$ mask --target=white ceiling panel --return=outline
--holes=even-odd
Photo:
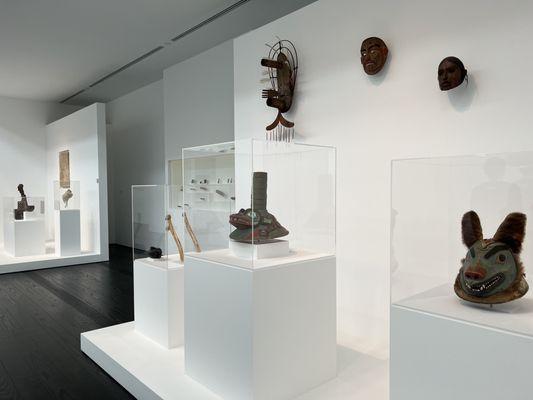
[[[310,3],[315,0],[250,0],[246,1],[226,0],[0,0],[0,96],[49,101],[61,101],[82,90],[84,91],[67,102],[75,104],[85,104],[97,101],[108,101],[161,78],[163,69]],[[163,49],[91,88],[90,85],[159,46]],[[237,3],[238,6],[183,38],[172,43],[171,39]]]

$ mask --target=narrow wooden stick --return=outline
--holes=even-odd
[[[195,247],[196,252],[201,252],[201,249],[199,243],[195,234],[193,231],[188,219],[187,215],[184,211],[184,221],[187,231],[188,232]]]
[[[177,246],[179,252],[180,260],[183,264],[184,260],[184,251],[181,243],[173,225],[171,216],[170,214],[166,216],[167,225],[166,229],[170,232]]]

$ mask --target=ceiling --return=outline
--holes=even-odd
[[[162,78],[163,69],[291,12],[316,0],[53,0],[0,0],[0,96],[83,105],[97,101],[106,102]]]

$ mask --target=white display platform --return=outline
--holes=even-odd
[[[0,274],[42,269],[76,265],[88,263],[103,262],[102,257],[100,254],[93,252],[84,252],[83,250],[81,255],[74,256],[58,257],[55,253],[55,243],[52,241],[46,243],[45,254],[33,256],[15,257],[8,254],[0,247]]]
[[[150,258],[136,259],[134,263],[134,306],[135,330],[167,348],[172,348],[183,344],[184,284],[184,276],[183,265],[179,263],[179,257],[170,256],[170,258],[154,259]]]
[[[455,398],[494,400],[504,399],[526,399],[533,390],[530,367],[533,356],[533,299],[531,294],[513,302],[492,307],[475,305],[464,302],[455,296],[452,285],[443,285],[391,305],[391,400],[447,400]]]
[[[66,256],[81,255],[81,237],[80,214],[80,209],[74,209],[72,210],[55,210],[54,222],[55,224],[55,229],[54,233],[55,237],[56,255],[61,257]]]
[[[10,255],[14,257],[20,257],[41,255],[45,254],[46,250],[45,223],[44,219],[37,219],[29,217],[25,212],[26,219],[22,220],[5,221],[4,226],[4,250]]]
[[[506,330],[516,333],[533,337],[533,290],[531,290],[522,298],[509,303],[494,305],[492,308],[488,305],[470,303],[462,300],[455,295],[453,288],[453,283],[448,285],[441,285],[430,290],[397,302],[395,305],[441,316],[481,325],[491,328]]]
[[[251,269],[261,269],[270,268],[293,263],[309,261],[315,259],[320,258],[335,257],[328,253],[321,253],[300,249],[291,249],[288,255],[273,258],[252,260],[248,258],[239,257],[235,256],[229,248],[216,250],[200,252],[202,253],[190,252],[186,253],[185,258],[189,257],[189,256],[204,260],[228,265],[240,268]]]
[[[255,244],[246,243],[230,240],[229,243],[229,248],[232,254],[237,257],[252,260],[280,257],[287,257],[290,253],[289,241],[284,240],[274,240],[267,243]]]
[[[185,360],[186,374],[225,399],[244,400],[266,400],[289,399],[305,392],[335,377],[336,373],[336,260],[334,256],[324,257],[308,255],[304,260],[295,253],[281,262],[269,263],[264,259],[261,268],[241,268],[232,263],[227,264],[216,256],[224,253],[214,251],[197,254],[188,254],[185,261]]]
[[[184,347],[166,349],[135,331],[133,321],[81,334],[81,349],[87,355],[136,398],[146,400],[220,400],[222,399],[184,374]],[[365,355],[338,345],[338,377],[294,399],[297,400],[352,400],[356,399],[373,400],[388,400],[388,362]]]

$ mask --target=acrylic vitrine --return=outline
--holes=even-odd
[[[183,344],[183,282],[184,278],[183,265],[184,258],[183,245],[183,223],[181,206],[175,202],[182,187],[169,185],[132,186],[132,241],[134,265],[133,269],[134,285],[134,314],[136,331],[146,336],[168,349]]]
[[[80,201],[81,197],[80,192],[80,181],[69,181],[69,187],[62,187],[59,181],[54,181],[54,210],[80,210]]]
[[[425,399],[429,393],[423,388],[431,387],[432,399],[449,399],[460,393],[463,398],[481,398],[522,397],[505,394],[505,390],[524,390],[525,377],[516,374],[533,355],[533,293],[503,304],[487,304],[508,294],[507,275],[520,280],[524,277],[513,255],[516,249],[502,233],[500,226],[510,213],[533,215],[533,152],[399,160],[392,161],[391,262],[391,399]],[[526,235],[520,255],[528,281],[533,261],[532,225],[525,226]],[[482,388],[471,383],[496,374],[509,384],[502,388],[491,385]],[[463,215],[473,210],[479,217],[482,234],[476,227],[473,214],[466,214],[464,231],[462,227]],[[515,365],[511,374],[498,368],[494,363],[496,359],[503,365]],[[456,281],[461,267],[468,280]],[[498,230],[497,243],[479,240],[493,238]],[[517,229],[510,234],[518,241]]]
[[[174,201],[179,198],[180,186],[162,185],[134,185],[132,189],[132,244],[134,260],[143,259],[161,266],[169,267],[175,265],[181,265],[183,261],[183,228],[181,204]]]
[[[189,221],[199,243],[199,249],[186,240],[185,274],[185,368],[188,375],[223,398],[254,399],[283,399],[292,398],[334,377],[336,372],[336,299],[335,220],[335,149],[331,147],[255,140],[244,140],[228,143],[183,149],[184,208],[188,208]],[[231,377],[227,373],[227,365],[232,365]],[[298,371],[299,379],[294,379],[293,371]],[[203,206],[208,198],[211,204]]]
[[[215,251],[214,256],[234,257],[241,266],[252,267],[268,263],[275,259],[282,259],[335,254],[335,149],[331,147],[292,143],[285,143],[257,140],[242,140],[233,142],[183,149],[183,204],[192,229],[195,233],[202,252]],[[188,237],[185,244],[186,252],[197,250]]]
[[[61,185],[60,181],[54,181],[54,236],[55,252],[58,257],[81,255],[81,215],[80,204],[81,200],[80,185],[80,181],[69,181],[67,185]]]
[[[486,313],[490,306],[462,301],[455,295],[454,286],[463,258],[467,257],[468,249],[463,242],[461,231],[462,216],[471,209],[478,214],[485,238],[492,238],[508,213],[519,212],[532,215],[533,209],[533,153],[526,152],[494,155],[481,155],[392,161],[391,266],[392,302],[415,308],[427,312],[433,312],[451,317],[481,322],[496,327],[533,335],[533,318],[522,319],[526,306],[531,306],[531,316],[533,317],[533,300],[530,293],[523,298],[505,304],[493,305],[494,313]],[[533,261],[532,224],[526,225],[526,233],[521,256],[527,275]],[[515,326],[510,321],[517,321]]]
[[[8,255],[14,257],[19,257],[41,255],[45,254],[46,250],[45,223],[45,201],[44,197],[37,197],[29,196],[24,198],[20,197],[3,197],[3,234],[4,252]]]

